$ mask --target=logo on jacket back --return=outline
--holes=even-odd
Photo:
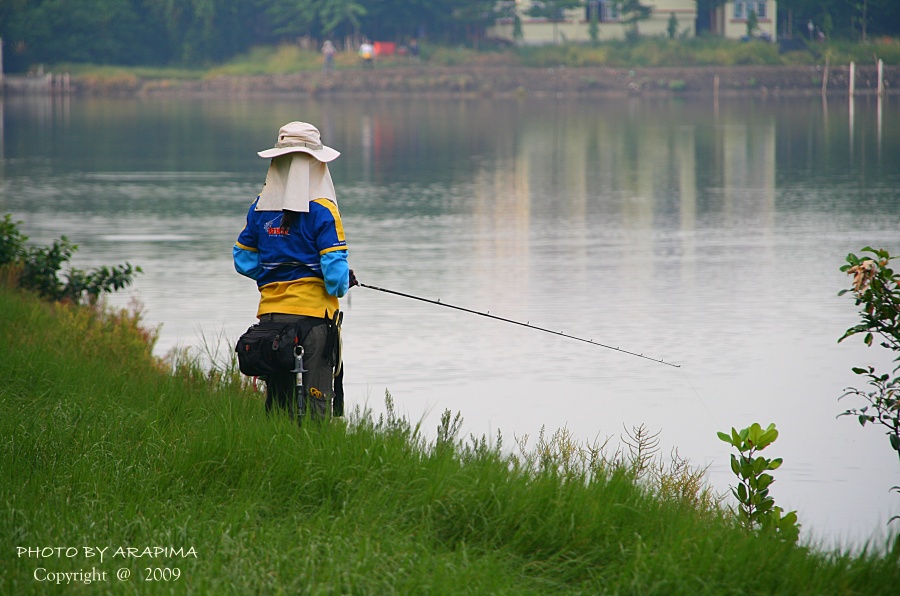
[[[290,233],[290,229],[281,226],[281,220],[282,216],[280,216],[273,220],[266,222],[264,228],[269,236],[288,236]],[[279,223],[276,226],[276,220]]]

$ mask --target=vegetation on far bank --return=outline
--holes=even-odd
[[[602,42],[595,45],[571,44],[476,51],[469,48],[423,44],[419,59],[397,55],[377,58],[376,67],[419,68],[453,66],[478,68],[482,66],[529,67],[613,67],[618,68],[716,66],[783,66],[824,64],[826,59],[832,64],[874,64],[877,57],[889,65],[900,65],[900,39],[884,38],[867,43],[841,41],[805,44],[801,49],[782,53],[777,45],[759,40],[746,42],[706,37],[682,40],[650,38],[632,42],[618,41]],[[141,80],[198,80],[218,77],[284,74],[322,71],[322,56],[317,50],[301,48],[297,43],[273,46],[259,46],[226,62],[204,68],[129,67],[67,63],[54,64],[47,69],[55,72],[68,72],[88,86],[119,82],[122,86]],[[354,52],[339,52],[335,58],[335,69],[352,70],[363,68]]]

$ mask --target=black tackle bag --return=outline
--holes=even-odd
[[[275,322],[261,322],[250,327],[239,339],[235,348],[241,373],[248,376],[264,376],[281,371],[291,371],[295,365],[294,348],[302,343],[299,326],[293,323]]]

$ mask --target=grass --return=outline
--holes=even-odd
[[[777,45],[760,41],[744,42],[711,37],[685,39],[644,38],[637,42],[615,41],[602,41],[595,45],[585,44],[551,45],[477,51],[469,48],[440,46],[424,44],[421,49],[421,61],[414,61],[407,57],[395,56],[378,58],[380,66],[468,66],[491,65],[541,67],[565,67],[606,66],[619,68],[693,66],[776,65],[800,65],[822,63],[827,55],[833,64],[844,64],[854,60],[860,64],[873,63],[876,56],[888,64],[900,64],[900,39],[884,38],[865,43],[838,40],[823,44],[809,44],[805,50],[779,53]],[[231,76],[268,75],[320,71],[322,66],[322,56],[318,51],[291,44],[260,46],[225,63],[206,68],[156,67],[125,67],[73,64],[54,65],[50,71],[71,73],[92,86],[112,89],[133,87],[141,80],[162,80],[173,81]],[[361,63],[354,52],[339,52],[335,59],[335,67],[340,70],[361,69]]]
[[[196,68],[132,66],[92,65],[77,63],[64,63],[55,66],[52,72],[67,72],[73,75],[103,77],[112,79],[125,76],[132,76],[140,78],[165,78],[179,80],[187,80],[196,79],[206,74],[206,69]]]
[[[740,42],[716,38],[696,38],[684,40],[673,40],[658,38],[649,38],[637,43],[619,41],[599,43],[595,45],[544,46],[521,48],[518,53],[522,62],[529,66],[553,66],[557,65],[578,66],[646,67],[690,66],[779,65],[796,63],[788,56],[779,55],[777,45],[760,41]]]
[[[141,330],[140,316],[44,303],[14,289],[0,286],[0,503],[0,534],[6,537],[0,593],[45,593],[47,586],[33,577],[38,566],[55,573],[95,569],[108,573],[101,591],[153,593],[480,594],[484,593],[783,594],[892,594],[900,583],[900,547],[854,554],[820,551],[742,532],[701,484],[702,471],[648,460],[653,439],[638,428],[634,450],[606,455],[604,445],[578,446],[565,431],[519,441],[514,456],[497,440],[456,438],[461,421],[446,411],[434,440],[426,441],[416,425],[396,415],[387,396],[387,413],[377,418],[358,409],[347,419],[299,426],[284,417],[266,418],[259,395],[248,389],[230,365],[206,371],[187,358],[162,363],[150,354],[153,334]],[[18,557],[17,547],[77,547],[76,556]],[[134,557],[113,556],[118,547],[181,549],[181,554]],[[147,568],[179,568],[179,580],[147,582]],[[84,546],[108,548],[104,562],[84,556]],[[134,572],[127,584],[114,578],[119,567]],[[97,586],[74,583],[76,591],[93,593]]]
[[[298,45],[285,44],[278,46],[264,46],[252,48],[248,53],[237,57],[229,62],[212,68],[207,73],[206,77],[272,74],[284,74],[293,72],[322,70],[322,60],[321,55],[314,51],[301,49]]]

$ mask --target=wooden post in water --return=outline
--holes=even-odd
[[[883,121],[883,107],[884,99],[880,92],[878,93],[876,103],[877,149],[879,160],[881,156]]]
[[[719,76],[715,74],[713,83],[714,99],[714,115],[718,117],[719,107]]]
[[[855,62],[850,62],[849,85],[849,96],[848,100],[849,108],[849,147],[851,158],[853,154],[855,110],[854,108],[855,96]]]
[[[877,151],[880,159],[881,154],[882,140],[884,87],[883,66],[883,59],[877,59],[877,104],[876,108],[877,144]]]
[[[852,99],[855,93],[855,62],[851,61],[849,67],[849,95]]]

